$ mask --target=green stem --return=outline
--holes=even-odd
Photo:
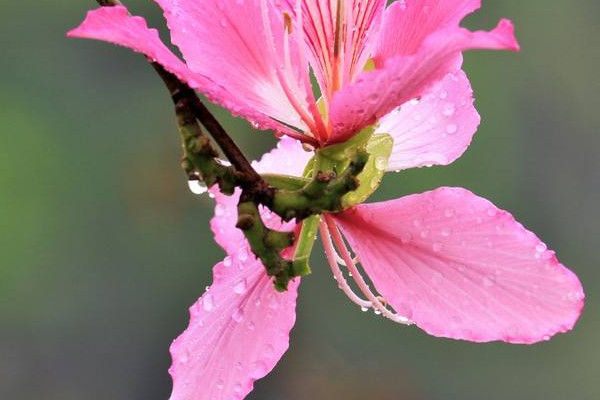
[[[309,261],[315,241],[321,216],[319,215],[315,215],[303,220],[302,227],[296,246],[296,248],[293,260],[293,271],[295,276],[306,276],[311,273],[311,269],[309,265]]]

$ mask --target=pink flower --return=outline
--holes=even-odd
[[[415,0],[397,1],[387,8],[385,0],[202,0],[156,0],[164,10],[173,41],[185,56],[186,64],[177,58],[161,41],[156,31],[148,28],[142,18],[130,16],[124,7],[104,7],[90,12],[82,25],[68,36],[100,39],[129,47],[146,55],[207,96],[210,100],[251,121],[256,127],[275,131],[314,145],[321,145],[343,141],[368,125],[372,124],[405,102],[430,92],[432,86],[446,75],[461,69],[461,51],[480,48],[518,50],[511,23],[503,19],[492,32],[471,32],[457,25],[463,17],[479,7],[481,0]],[[310,80],[309,65],[319,82],[324,112],[317,107]]]
[[[381,169],[396,170],[453,162],[466,150],[479,123],[469,82],[461,69],[461,52],[472,48],[518,49],[510,22],[502,21],[492,32],[471,32],[458,26],[463,17],[480,6],[479,0],[400,0],[387,7],[385,0],[157,0],[164,10],[174,43],[181,49],[187,63],[174,56],[140,17],[131,17],[124,7],[102,8],[89,13],[86,21],[69,36],[101,39],[130,47],[152,58],[213,101],[264,129],[272,129],[284,137],[277,148],[254,165],[258,171],[300,176],[312,154],[303,150],[300,141],[318,147],[346,141],[368,125],[378,124],[376,133],[387,133],[393,138],[393,149]],[[432,335],[481,342],[501,340],[513,343],[534,343],[571,329],[582,311],[584,294],[580,282],[533,233],[529,232],[509,214],[463,188],[443,188],[382,203],[356,205],[341,213],[323,215],[319,226],[329,264],[343,292],[360,307],[370,308],[399,323],[415,324]],[[238,193],[228,198],[212,188],[217,204],[211,225],[216,239],[228,256],[214,267],[212,287],[190,309],[190,327],[171,345],[173,388],[171,400],[241,399],[251,391],[254,382],[272,370],[288,347],[289,333],[295,322],[295,302],[300,279],[291,282],[286,293],[277,293],[262,264],[254,257],[242,232],[236,228]],[[267,210],[261,210],[268,226],[283,230],[299,229],[295,223],[285,223]],[[323,101],[316,102],[310,82],[309,65],[319,84]],[[361,295],[355,293],[345,279],[339,265],[347,267]],[[356,264],[360,263],[381,296],[371,291]],[[346,240],[356,257],[347,249]]]

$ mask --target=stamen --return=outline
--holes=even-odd
[[[351,272],[355,282],[361,291],[371,303],[376,313],[380,313],[385,317],[397,323],[408,325],[413,323],[407,318],[391,311],[382,303],[379,297],[374,295],[362,277],[351,256],[337,227],[331,217],[325,215],[324,219],[335,245],[341,252],[342,257],[346,263],[349,271]]]
[[[293,23],[292,18],[290,14],[286,12],[283,13],[284,19],[284,28],[288,34],[292,34],[293,30]]]
[[[343,0],[337,0],[336,21],[336,25],[334,35],[334,64],[332,80],[332,91],[335,92],[341,88],[341,74],[342,69],[341,62],[343,59],[342,51],[343,39],[343,33],[345,26],[345,22],[344,4]]]
[[[371,302],[364,300],[355,294],[350,287],[345,279],[342,272],[339,268],[335,258],[335,250],[326,224],[321,220],[319,227],[320,232],[325,252],[327,259],[333,274],[340,288],[349,299],[363,309],[367,309],[372,307]]]
[[[284,75],[284,72],[293,75],[293,69],[291,66],[289,43],[289,34],[284,34],[284,63],[281,68],[275,67],[276,74],[287,98],[302,120],[307,126],[311,132],[315,132],[316,128],[315,123],[296,97],[294,93],[298,93],[298,88],[291,89],[289,82]],[[261,0],[262,18],[266,36],[269,42],[268,51],[270,51],[273,59],[278,59],[277,54],[275,54],[275,46],[274,39],[269,18],[268,6],[265,0]]]

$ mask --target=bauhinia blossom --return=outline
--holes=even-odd
[[[260,172],[302,177],[329,149],[347,145],[364,136],[371,153],[371,170],[342,212],[322,214],[317,220],[329,264],[341,290],[356,304],[400,323],[414,324],[432,335],[481,342],[500,340],[513,343],[534,343],[571,329],[582,311],[584,294],[580,282],[535,235],[516,222],[511,215],[465,189],[443,188],[382,203],[362,204],[378,185],[383,172],[451,163],[466,150],[479,123],[468,78],[461,70],[461,52],[470,49],[519,49],[510,22],[503,20],[491,32],[471,32],[459,26],[460,20],[480,6],[480,0],[400,0],[387,7],[384,0],[157,0],[165,12],[173,43],[180,48],[186,63],[174,55],[140,17],[133,17],[121,6],[94,10],[70,36],[100,39],[127,46],[148,56],[212,100],[263,129],[270,129],[283,137],[277,148],[253,166]],[[261,262],[254,257],[242,232],[236,228],[238,194],[224,197],[215,187],[211,189],[217,203],[211,229],[228,256],[213,268],[213,285],[190,309],[190,326],[171,346],[173,387],[171,400],[242,399],[253,389],[253,383],[273,369],[288,347],[289,333],[294,324],[298,277],[283,293],[276,291]],[[299,231],[305,223],[285,222],[265,208],[262,212],[266,223],[274,229]],[[310,70],[318,83],[320,98],[313,94]],[[354,286],[346,282],[341,266],[351,273]],[[376,293],[364,279],[359,264],[370,279]]]

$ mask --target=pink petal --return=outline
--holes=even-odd
[[[289,345],[289,333],[295,322],[295,307],[299,280],[290,283],[287,293],[279,293],[275,291],[272,281],[265,273],[263,265],[253,257],[247,257],[247,256],[233,256],[216,265],[213,271],[214,281],[212,286],[190,309],[190,325],[173,343],[170,349],[173,361],[170,371],[173,381],[173,389],[170,400],[243,399],[253,388],[254,382],[269,373],[281,358]]]
[[[432,335],[481,342],[500,340],[515,343],[531,343],[549,339],[552,335],[572,329],[582,310],[584,295],[580,282],[533,233],[529,232],[508,213],[497,208],[488,201],[460,188],[441,188],[421,195],[413,195],[387,202],[361,205],[336,217],[343,231],[377,289],[398,312],[410,318],[420,327]]]
[[[173,362],[170,372],[173,378],[173,391],[170,400],[241,399],[252,390],[254,381],[261,378],[271,371],[287,349],[289,341],[289,333],[295,322],[295,305],[300,279],[290,282],[287,293],[275,292],[272,280],[266,275],[263,264],[254,257],[242,232],[236,228],[239,190],[232,196],[222,195],[215,186],[211,190],[217,203],[211,225],[217,241],[227,252],[225,260],[214,267],[212,287],[190,309],[190,324],[181,336],[175,340],[171,348]],[[276,148],[253,165],[258,171],[294,175],[300,175],[310,156],[295,139],[283,138]],[[261,213],[267,225],[272,228],[289,231],[295,228],[295,222],[284,223],[275,215],[263,208]]]
[[[388,133],[394,138],[394,145],[387,169],[392,170],[401,170],[409,168],[436,165],[446,165],[453,162],[462,155],[469,145],[474,134],[480,122],[480,118],[473,104],[472,90],[469,82],[464,72],[460,71],[456,73],[451,73],[434,85],[418,100],[409,101],[382,118],[377,133]]]
[[[410,55],[416,53],[419,48],[428,36],[438,30],[456,27],[464,17],[481,7],[481,0],[407,0],[405,1],[395,1],[386,10],[380,35],[376,46],[375,55],[375,62],[382,66],[386,60],[399,55]]]
[[[352,0],[344,1],[345,9],[340,37],[341,48],[340,53],[336,55],[335,43],[338,14],[338,0],[301,0],[302,23],[308,52],[308,57],[320,86],[322,94],[329,100],[335,90],[334,71],[336,64],[340,66],[338,77],[338,83],[342,85],[350,83],[363,69],[376,41],[386,2],[385,0]],[[296,0],[284,0],[282,5],[284,10],[295,14]]]
[[[258,108],[235,95],[228,87],[222,86],[203,75],[192,71],[163,44],[156,30],[148,28],[144,19],[136,16],[130,16],[126,8],[121,6],[103,7],[95,10],[89,11],[85,20],[79,27],[69,32],[67,36],[72,37],[102,40],[127,47],[143,54],[162,65],[166,69],[194,88],[204,93],[210,100],[227,108],[233,113],[254,122],[256,126],[265,129],[273,129],[283,133],[291,131],[287,127],[265,115],[264,110]]]
[[[172,40],[181,50],[190,69],[199,74],[209,78],[217,84],[227,89],[231,96],[219,102],[231,109],[235,109],[239,102],[274,119],[304,131],[306,127],[297,110],[290,101],[278,73],[284,63],[283,41],[285,29],[282,14],[276,11],[272,1],[258,0],[246,1],[198,0],[156,0],[163,9],[172,35]],[[308,80],[308,64],[300,55],[296,46],[291,42],[291,59],[293,71],[288,71],[284,78],[291,88],[287,92],[293,94],[304,111],[308,110],[308,100],[313,94],[305,84]]]
[[[102,40],[127,47],[143,54],[159,63],[166,69],[175,74],[181,79],[195,86],[202,84],[195,81],[198,77],[193,74],[182,61],[173,54],[162,42],[156,29],[149,29],[144,18],[129,15],[128,10],[122,6],[102,7],[88,12],[85,20],[79,27],[68,32],[67,37],[84,38]]]
[[[480,31],[472,32],[458,27],[441,29],[429,35],[413,55],[399,55],[386,60],[384,65],[374,71],[361,73],[354,84],[344,88],[335,94],[331,107],[331,118],[333,129],[332,142],[343,141],[366,126],[372,124],[398,106],[421,95],[430,86],[450,72],[454,72],[458,69],[461,52],[472,49],[504,49],[517,50],[518,46],[515,40],[512,23],[503,19],[496,28],[489,32]],[[410,32],[397,32],[397,36],[410,35]]]

